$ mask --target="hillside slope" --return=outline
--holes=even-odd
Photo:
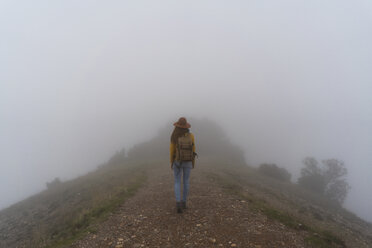
[[[166,163],[156,164],[149,172],[149,179],[145,186],[138,193],[119,208],[108,220],[96,227],[97,231],[74,243],[71,247],[77,248],[90,247],[237,247],[371,247],[372,243],[370,226],[360,221],[356,223],[343,219],[343,223],[338,223],[336,219],[337,213],[327,212],[329,219],[316,222],[297,210],[308,205],[302,201],[302,205],[298,205],[294,200],[283,196],[272,201],[266,199],[267,194],[271,193],[269,189],[258,188],[235,179],[245,174],[253,176],[258,176],[255,171],[239,166],[225,172],[220,163],[217,167],[210,161],[200,161],[197,168],[192,171],[190,196],[188,208],[183,214],[176,214],[175,207],[172,174]]]
[[[0,211],[0,248],[21,247],[57,247],[62,246],[79,237],[89,231],[89,225],[96,222],[102,221],[107,215],[128,198],[134,195],[137,190],[141,187],[146,180],[145,170],[143,164],[127,161],[125,165],[118,166],[114,164],[110,164],[86,175],[66,182],[62,182],[42,192],[20,202],[4,210]]]
[[[106,221],[97,227],[97,232],[91,234],[70,246],[75,248],[90,247],[213,247],[235,247],[305,247],[306,232],[293,230],[280,223],[269,220],[264,214],[252,210],[249,202],[227,193],[222,187],[205,176],[204,171],[199,168],[194,169],[191,176],[191,191],[187,210],[181,214],[176,214],[175,207],[172,172],[165,163],[152,168],[148,183],[132,198],[123,205]],[[200,163],[199,167],[205,166]]]
[[[95,171],[76,179],[55,186],[0,212],[0,247],[155,247],[341,247],[363,248],[372,247],[372,226],[344,209],[333,204],[324,198],[302,189],[296,185],[289,182],[282,182],[262,175],[257,170],[246,165],[242,151],[228,141],[221,128],[206,120],[198,122],[194,121],[198,129],[195,133],[199,157],[196,167],[191,173],[189,208],[182,214],[176,214],[173,187],[173,176],[168,161],[169,129],[162,129],[154,139],[134,147],[128,153],[118,152],[110,160]]]

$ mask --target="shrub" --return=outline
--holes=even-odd
[[[123,149],[121,150],[116,152],[109,160],[107,164],[110,165],[119,165],[124,164],[127,159],[126,153],[125,149]]]
[[[276,164],[261,164],[259,168],[259,172],[263,174],[279,180],[281,181],[290,182],[291,176],[291,175],[286,169],[278,167]]]
[[[49,182],[46,183],[47,188],[49,189],[58,187],[61,183],[61,181],[57,176],[53,181]]]

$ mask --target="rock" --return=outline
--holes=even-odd
[[[234,242],[233,244],[232,242],[231,247],[237,247],[237,246]]]
[[[200,227],[202,225],[200,224],[196,224],[197,227]]]
[[[214,238],[209,238],[209,240],[208,238],[209,242],[214,243],[216,243],[216,239]]]
[[[298,229],[302,230],[306,230],[308,228],[306,226],[300,223],[298,225]]]

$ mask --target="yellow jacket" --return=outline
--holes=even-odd
[[[176,144],[175,144],[171,142],[170,145],[170,162],[173,163],[175,159],[176,155]],[[195,152],[195,139],[193,134],[191,133],[189,133],[193,143],[193,152]],[[194,166],[195,162],[195,157],[192,162]]]

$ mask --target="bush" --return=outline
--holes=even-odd
[[[49,182],[46,183],[47,188],[49,189],[58,187],[61,183],[61,181],[57,176],[53,181]]]
[[[291,176],[291,175],[286,169],[278,167],[276,164],[261,164],[259,168],[259,172],[263,174],[271,177],[281,181],[290,182]]]
[[[123,150],[118,151],[111,157],[107,163],[109,165],[113,165],[113,166],[117,165],[121,165],[124,164],[127,159],[126,153],[125,149],[121,149]]]

